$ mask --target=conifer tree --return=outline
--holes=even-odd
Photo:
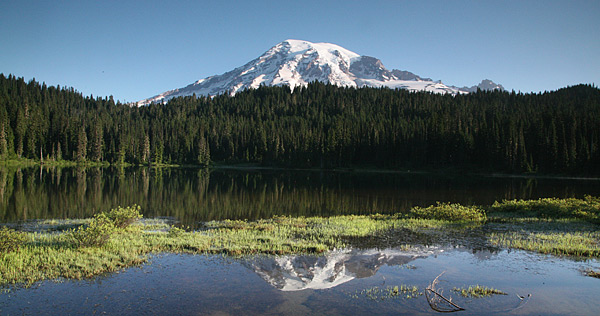
[[[81,127],[79,130],[77,148],[77,161],[81,163],[85,162],[86,158],[87,150],[87,137],[85,129],[85,127]]]

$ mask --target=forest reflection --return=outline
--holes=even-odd
[[[48,167],[14,168],[2,167],[0,171],[0,222],[11,222],[36,219],[85,218],[117,206],[141,205],[144,217],[171,217],[179,221],[181,225],[195,227],[202,221],[228,219],[245,219],[252,220],[280,215],[299,216],[328,216],[346,214],[396,213],[406,211],[416,205],[425,206],[445,201],[467,204],[489,204],[501,199],[525,199],[543,197],[581,197],[586,194],[600,195],[600,181],[486,177],[482,176],[461,177],[430,174],[275,170],[241,170],[181,168],[154,168],[142,167],[120,168],[70,168]]]

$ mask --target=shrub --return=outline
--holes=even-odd
[[[12,229],[3,226],[0,230],[0,252],[6,253],[17,250],[25,243],[27,239],[27,235],[25,233],[16,231]]]
[[[110,237],[110,234],[114,232],[115,226],[112,220],[104,213],[100,213],[95,216],[87,226],[81,226],[76,229],[71,230],[69,233],[72,239],[77,246],[84,247],[102,246],[107,242]]]
[[[437,202],[437,205],[433,205],[425,208],[418,207],[414,207],[409,211],[409,216],[414,218],[453,221],[473,221],[478,222],[486,220],[486,216],[485,211],[474,206],[465,206],[458,204],[443,203]]]
[[[141,207],[137,205],[135,205],[128,207],[124,208],[120,207],[120,206],[108,212],[107,216],[113,223],[115,227],[120,228],[125,228],[134,222],[142,217],[139,211],[140,211]]]

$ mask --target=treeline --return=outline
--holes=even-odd
[[[18,157],[47,160],[100,161],[114,163],[155,164],[166,163],[207,165],[211,162],[239,163],[248,162],[269,165],[330,168],[335,167],[429,168],[470,167],[492,171],[585,174],[600,174],[600,89],[589,85],[580,85],[538,94],[490,91],[455,96],[381,88],[343,88],[321,83],[313,83],[292,92],[286,87],[263,87],[238,93],[233,97],[222,95],[211,98],[202,96],[180,97],[163,104],[135,107],[114,101],[112,97],[85,97],[72,88],[50,87],[37,82],[0,74],[0,154],[4,159]]]

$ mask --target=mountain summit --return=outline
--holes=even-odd
[[[469,88],[459,88],[445,85],[439,81],[433,81],[428,78],[424,78],[407,71],[386,69],[379,59],[372,57],[360,55],[337,45],[328,43],[313,43],[306,41],[289,39],[276,45],[259,57],[231,71],[199,80],[185,87],[168,91],[148,99],[139,101],[137,105],[146,105],[150,103],[166,101],[174,97],[195,95],[216,95],[225,93],[234,94],[245,89],[259,87],[260,85],[275,86],[287,85],[292,89],[297,86],[304,86],[313,81],[319,81],[347,87],[383,87],[407,89],[413,91],[428,91],[438,93],[466,93],[477,90],[477,86]],[[491,82],[481,89],[494,86],[502,87]]]

